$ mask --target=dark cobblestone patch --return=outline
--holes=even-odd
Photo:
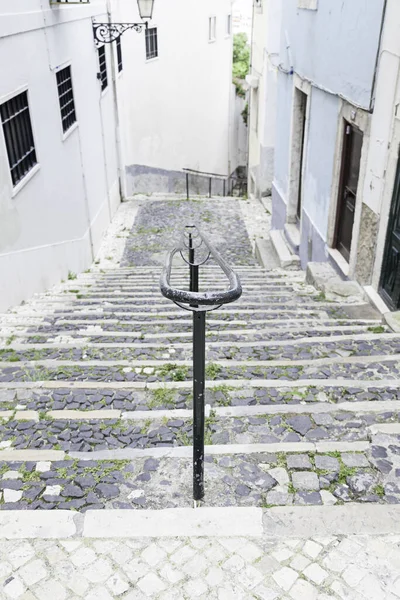
[[[66,451],[89,451],[119,448],[144,448],[192,445],[192,419],[164,418],[160,420],[131,421],[112,419],[105,420],[93,419],[84,421],[70,420],[11,421],[0,423],[0,441],[11,440],[14,448],[60,449]],[[314,441],[367,441],[370,436],[368,425],[383,423],[398,423],[400,415],[397,411],[377,414],[323,413],[304,415],[268,415],[249,417],[217,417],[213,411],[206,419],[205,440],[206,445],[288,443]],[[346,466],[361,466],[356,462]],[[385,466],[381,460],[382,471]]]
[[[207,232],[210,242],[216,245],[217,249],[231,265],[255,265],[256,261],[253,256],[249,239],[240,210],[239,201],[235,200],[224,200],[218,203],[211,200],[177,200],[166,202],[148,202],[140,208],[130,235],[127,241],[121,267],[135,265],[159,265],[162,260],[156,255],[164,254],[166,249],[170,248],[176,240],[180,240],[183,224],[196,223]]]
[[[354,356],[388,355],[400,352],[400,339],[387,341],[383,340],[367,341],[350,340],[319,343],[315,341],[286,346],[242,346],[238,345],[224,346],[219,348],[211,347],[207,349],[208,360],[222,360],[226,359],[239,360],[300,360]],[[0,360],[13,362],[52,359],[81,361],[90,360],[160,360],[170,358],[170,345],[164,341],[152,347],[134,348],[97,348],[91,347],[70,349],[66,348],[50,348],[27,350],[0,349]],[[183,348],[174,348],[173,360],[190,360],[192,356],[192,343],[187,339],[187,346]],[[208,342],[212,341],[207,337]]]
[[[0,462],[0,474],[3,489],[16,489],[11,487],[17,480],[19,500],[10,504],[1,500],[0,509],[37,509],[41,510],[64,509],[83,511],[94,508],[120,508],[157,509],[192,505],[192,484],[191,461],[187,459],[162,459],[139,458],[133,461],[91,461],[65,460],[51,463],[48,471],[36,472],[36,463]],[[205,471],[206,493],[204,504],[211,506],[270,506],[280,504],[322,504],[324,492],[328,491],[337,503],[360,502],[394,503],[399,499],[400,493],[393,482],[386,482],[387,476],[374,467],[363,452],[356,455],[365,458],[368,466],[349,468],[344,463],[347,453],[319,454],[306,456],[309,460],[301,470],[291,467],[293,460],[299,455],[278,453],[274,454],[260,454],[206,457]],[[6,479],[16,475],[20,479]]]
[[[141,367],[107,366],[87,367],[83,365],[78,367],[65,367],[51,368],[26,366],[22,367],[13,362],[13,366],[0,368],[0,382],[11,382],[18,381],[22,382],[50,380],[61,381],[96,381],[100,382],[125,381],[159,382],[168,381],[190,381],[192,377],[192,367],[171,363],[158,367]],[[207,379],[227,380],[232,379],[263,379],[295,381],[305,379],[334,379],[341,378],[357,380],[367,380],[398,379],[400,372],[400,363],[395,360],[389,360],[382,363],[343,363],[312,366],[292,365],[272,367],[243,366],[237,367],[223,367],[215,365],[214,376],[210,377],[206,372]]]
[[[42,411],[71,409],[82,410],[90,410],[113,409],[125,411],[147,411],[192,408],[192,393],[190,389],[163,389],[142,391],[99,389],[92,390],[82,389],[72,389],[67,387],[54,390],[44,388],[39,390],[19,390],[12,392],[0,391],[0,407],[4,410],[13,410],[17,404],[31,410]],[[400,400],[400,388],[345,388],[339,387],[329,388],[310,386],[290,388],[234,388],[221,384],[214,388],[206,389],[206,403],[212,406],[234,406],[271,405],[279,404],[296,405],[302,403],[315,403],[319,402],[334,403],[368,401]],[[323,415],[315,415],[317,424],[325,424],[327,418]]]

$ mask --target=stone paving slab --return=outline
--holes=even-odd
[[[2,543],[0,553],[0,594],[3,599],[30,600],[110,600],[116,598],[135,600],[150,598],[157,600],[207,600],[394,600],[399,597],[400,573],[399,535],[352,535],[348,536],[332,535],[290,539],[249,537],[214,538],[172,537],[122,539],[118,538],[105,539],[11,540]]]

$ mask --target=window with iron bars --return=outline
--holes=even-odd
[[[50,0],[50,4],[52,5],[59,4],[87,4],[91,1],[89,0]]]
[[[11,176],[14,188],[25,176],[37,163],[33,134],[29,110],[28,97],[27,91],[23,92],[0,105],[0,112]]]
[[[117,64],[118,72],[120,72],[124,69],[123,68],[122,51],[121,38],[118,38],[116,42],[117,60]]]
[[[146,42],[146,59],[148,60],[153,58],[158,57],[158,43],[157,28],[150,28],[146,30],[145,38]]]
[[[98,48],[99,68],[101,87],[102,91],[103,91],[107,88],[108,84],[107,68],[106,59],[106,50],[105,46],[101,46],[103,47]]]
[[[60,106],[62,125],[64,134],[76,121],[76,116],[74,98],[72,84],[71,67],[69,65],[56,73],[57,86]]]

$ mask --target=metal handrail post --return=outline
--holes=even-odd
[[[204,398],[205,386],[205,323],[206,313],[202,311],[193,313],[193,496],[194,500],[201,500],[204,496],[204,446],[205,424],[205,402]]]
[[[186,188],[187,200],[189,200],[189,173],[186,173]]]
[[[205,404],[204,400],[205,382],[205,312],[193,312],[193,494],[194,500],[201,500],[204,496],[204,447],[205,425]],[[189,233],[189,252],[190,274],[190,292],[199,292],[199,266],[195,264],[195,251],[193,247],[193,238],[191,233]],[[194,308],[198,306],[193,305]]]

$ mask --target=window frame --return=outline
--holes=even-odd
[[[217,38],[216,33],[216,28],[217,16],[213,15],[209,17],[209,32],[208,39],[209,43],[217,42],[216,41]]]
[[[117,61],[116,59],[118,73],[121,73],[123,70],[123,61],[122,48],[122,44],[121,37],[118,37],[116,41],[116,55]]]
[[[226,27],[226,37],[230,37],[232,34],[232,14],[228,14],[227,16]]]
[[[297,0],[297,6],[299,9],[312,10],[316,11],[318,8],[318,0]]]
[[[14,197],[19,191],[33,176],[40,168],[37,147],[35,141],[35,135],[31,115],[28,85],[16,89],[11,93],[0,97],[0,114],[1,136],[4,140],[5,155],[7,159],[9,176],[9,180],[12,188],[12,197]],[[28,116],[29,131],[22,133],[26,143],[26,137],[31,138],[32,144],[30,152],[33,156],[29,169],[25,171],[19,179],[15,179],[13,175],[13,171],[17,165],[22,162],[25,158],[20,158],[21,154],[20,148],[18,151],[19,157],[15,164],[12,163],[11,148],[16,155],[16,146],[21,144],[21,136],[18,143],[12,139],[12,133],[9,138],[5,125],[7,122],[11,122],[11,116],[6,122],[2,114],[2,107],[11,102],[22,95],[26,95],[26,108]],[[25,152],[25,157],[27,156],[28,152]]]
[[[145,44],[146,58],[146,62],[159,58],[158,37],[158,26],[153,26],[146,29],[145,36]],[[153,33],[155,30],[155,34]]]
[[[67,137],[74,127],[76,127],[78,119],[77,118],[75,99],[72,78],[72,69],[71,64],[67,64],[57,69],[55,73],[56,77],[56,81],[58,97],[59,101],[61,122],[62,132],[63,138]],[[60,74],[68,69],[69,69],[70,86],[70,90],[72,97],[74,120],[65,130],[64,125],[64,119],[62,111],[65,106],[63,107],[61,103],[60,90],[60,84],[58,80]]]
[[[107,90],[108,86],[108,77],[107,62],[107,58],[106,45],[98,47],[98,58],[99,72],[98,70],[99,76],[99,80],[101,84],[101,92],[103,93]],[[104,53],[104,61],[102,62],[100,55]],[[102,71],[102,64],[104,64],[104,68]]]

